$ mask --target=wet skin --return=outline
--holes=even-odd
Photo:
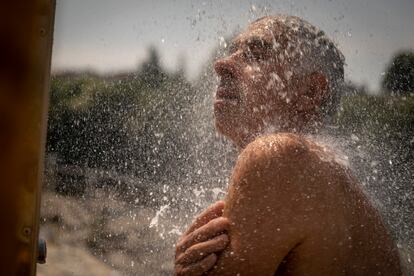
[[[364,195],[346,167],[336,161],[332,152],[303,137],[292,134],[276,134],[258,138],[247,146],[240,155],[232,176],[223,216],[230,221],[229,234],[230,244],[219,257],[215,267],[209,275],[249,275],[399,275],[400,271],[397,251],[378,214]]]
[[[261,20],[251,25],[248,30],[235,39],[234,48],[229,56],[216,62],[215,69],[221,80],[216,93],[215,112],[217,129],[235,143],[241,151],[232,175],[225,203],[218,203],[203,213],[182,237],[177,245],[176,264],[176,275],[201,275],[204,271],[209,275],[400,275],[398,253],[379,215],[361,190],[346,165],[340,162],[334,152],[301,134],[306,126],[316,126],[320,123],[317,111],[319,106],[329,92],[326,78],[317,72],[303,77],[292,76],[292,80],[282,85],[268,85],[273,73],[284,81],[290,65],[275,61],[269,62],[275,54],[270,42],[278,35],[278,29],[266,29],[267,20]],[[266,135],[262,134],[267,127],[275,124],[282,133]]]

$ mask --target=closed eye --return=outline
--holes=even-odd
[[[268,57],[273,48],[271,43],[257,37],[252,37],[254,38],[249,39],[246,44],[245,54],[247,58],[252,59],[258,61],[263,60]]]
[[[239,48],[239,44],[235,42],[233,42],[229,45],[228,49],[228,53],[231,55],[235,53],[238,49]]]

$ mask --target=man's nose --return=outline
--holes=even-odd
[[[214,64],[214,68],[216,72],[219,76],[226,77],[236,77],[240,75],[240,74],[237,63],[234,56],[232,55],[217,60]]]

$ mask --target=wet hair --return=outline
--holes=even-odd
[[[264,20],[268,20],[274,31],[276,26],[281,30],[278,36],[284,43],[283,48],[279,48],[277,60],[282,61],[279,59],[287,60],[292,70],[297,74],[307,75],[316,72],[322,73],[328,79],[329,91],[330,91],[328,99],[322,104],[321,109],[322,114],[328,122],[337,111],[344,84],[344,68],[345,60],[343,55],[332,40],[321,30],[308,22],[296,16],[283,15],[260,17],[256,22]]]

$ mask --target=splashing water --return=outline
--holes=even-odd
[[[118,92],[136,90],[135,84],[146,93],[140,100],[156,104],[137,108],[127,100],[116,105],[98,100],[89,115],[82,114],[71,127],[81,133],[86,132],[84,122],[89,120],[96,124],[111,115],[119,119],[101,123],[105,126],[91,129],[95,136],[81,137],[81,141],[95,141],[98,133],[102,144],[79,163],[93,167],[91,160],[108,167],[101,169],[86,170],[89,177],[76,179],[76,183],[85,182],[97,188],[76,200],[60,199],[66,208],[60,208],[54,203],[44,207],[47,221],[56,222],[68,229],[82,229],[87,244],[95,254],[127,274],[134,275],[138,272],[148,275],[162,275],[172,271],[174,244],[196,214],[212,203],[224,197],[232,167],[237,155],[236,149],[215,133],[214,126],[212,88],[216,84],[210,61],[197,84],[189,84],[184,81],[185,77],[174,79],[166,73],[155,62],[143,67],[142,75],[136,74],[129,79],[117,81],[117,86],[108,86],[97,81],[92,86],[88,78],[83,85],[91,98],[93,89],[106,89]],[[402,164],[393,157],[391,147],[385,147],[366,133],[353,131],[355,122],[351,121],[347,129],[340,134],[323,133],[313,138],[320,144],[335,149],[335,154],[327,154],[320,157],[327,162],[336,162],[353,169],[364,188],[384,215],[398,241],[399,248],[405,251],[409,244],[413,249],[413,230],[409,204],[413,199],[413,192],[407,188],[411,182],[409,167],[402,166],[399,171],[394,168]],[[300,39],[295,43],[290,43],[287,50],[278,53],[277,60],[282,63],[294,57],[307,56],[307,40]],[[283,78],[289,81],[295,72],[286,71],[280,75],[272,73],[266,89],[285,88]],[[319,29],[312,29],[314,46],[323,53],[330,47]],[[293,20],[288,22],[284,18],[280,20],[292,26],[293,32],[300,32],[302,27]],[[266,125],[265,134],[279,132],[279,126]],[[79,155],[93,147],[88,146],[78,149],[67,149],[68,154],[74,151]],[[193,28],[202,18],[204,13],[200,10],[195,18],[191,18]],[[77,167],[67,167],[58,174],[77,172],[82,171]],[[116,125],[120,126],[122,136],[113,138],[111,134]],[[226,39],[220,35],[218,42],[220,48],[228,48]],[[260,6],[251,5],[251,13],[256,16],[261,10]],[[99,118],[91,116],[101,110],[112,110]],[[286,103],[290,101],[289,95],[282,91],[279,95]],[[75,105],[66,111],[86,106],[77,101]],[[62,210],[69,215],[54,214],[51,209]],[[273,41],[274,50],[281,50],[281,44]],[[412,255],[407,252],[406,262],[412,263]],[[261,68],[252,66],[248,69],[257,73]],[[336,68],[338,64],[330,62],[329,67]],[[86,211],[78,210],[79,206],[83,206]],[[161,38],[162,43],[168,42],[165,38]],[[112,97],[116,100],[116,92]],[[146,70],[152,74],[145,74]]]
[[[151,221],[149,225],[149,228],[153,228],[154,226],[158,231],[158,226],[160,216],[162,216],[169,206],[168,203],[167,205],[161,206],[161,208],[157,211],[155,216],[151,219]]]

